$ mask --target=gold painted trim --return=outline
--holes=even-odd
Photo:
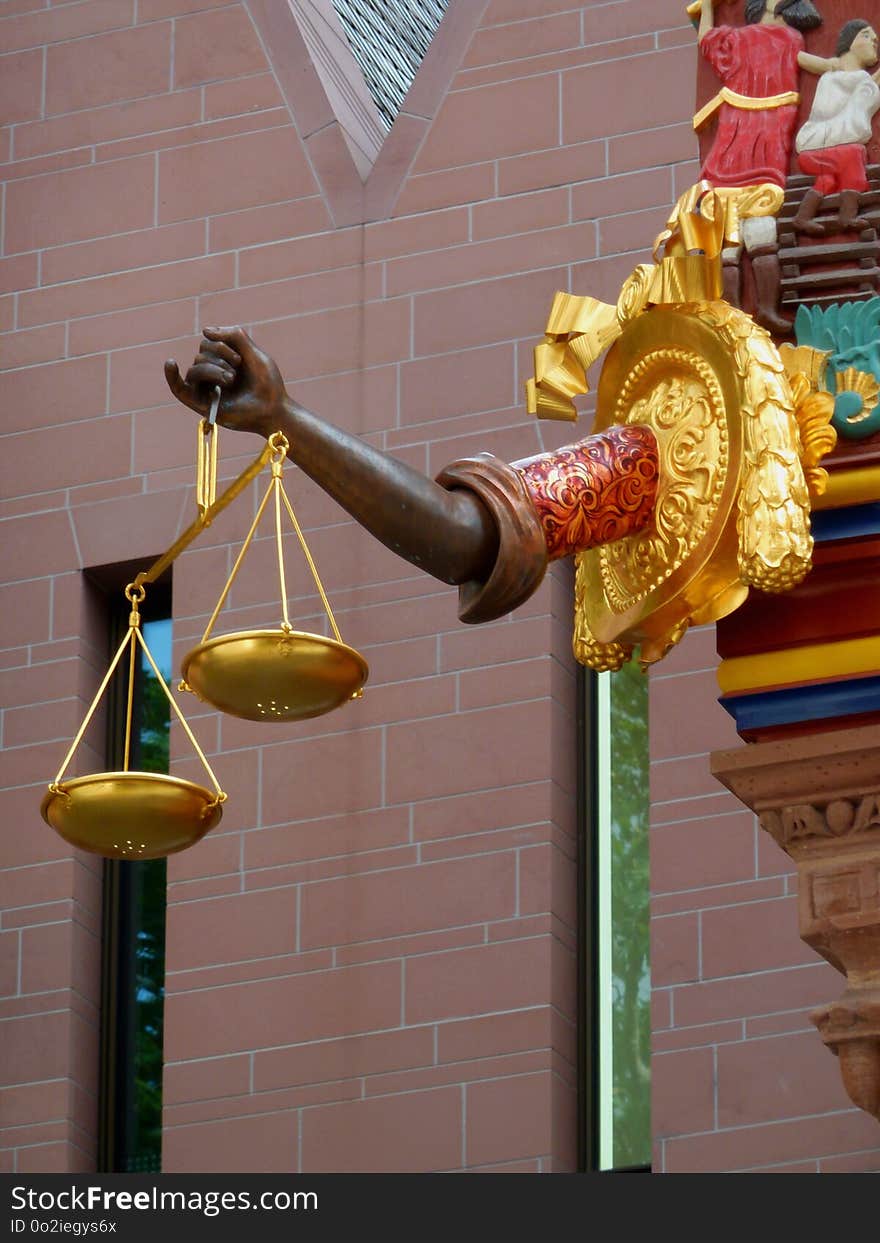
[[[813,510],[824,510],[880,501],[880,466],[858,468],[829,474],[826,488],[823,494],[815,499],[812,506]]]
[[[697,133],[708,123],[723,103],[727,103],[735,108],[748,111],[772,109],[788,105],[797,105],[800,101],[800,94],[795,91],[789,91],[766,97],[751,97],[742,95],[725,86],[693,117],[693,128]]]
[[[760,690],[767,687],[880,671],[880,635],[807,646],[728,659],[721,662],[717,672],[718,683],[723,694]]]

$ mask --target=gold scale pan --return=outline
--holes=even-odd
[[[67,842],[108,858],[141,859],[162,857],[193,845],[219,822],[226,797],[161,674],[141,632],[139,606],[145,596],[144,584],[153,583],[202,530],[268,465],[272,470],[269,484],[200,643],[183,659],[180,689],[190,691],[222,712],[253,721],[293,721],[319,716],[362,696],[369,669],[362,655],[343,642],[311,554],[282,483],[283,466],[289,445],[282,433],[276,432],[252,464],[217,498],[216,491],[218,432],[215,421],[221,393],[216,387],[209,416],[198,427],[197,490],[198,517],[170,548],[124,590],[131,607],[128,629],[54,781],[49,786],[40,809],[45,820]],[[129,770],[136,653],[142,650],[215,789],[168,775]],[[278,629],[251,630],[210,637],[270,499],[274,499],[275,535],[283,621]],[[64,779],[64,775],[126,650],[130,653],[123,770]],[[282,538],[282,507],[286,510],[307,561],[335,638],[295,630],[289,621]]]

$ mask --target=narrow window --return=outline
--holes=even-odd
[[[584,875],[582,889],[582,1050],[585,1090],[582,1095],[582,1169],[647,1169],[651,1161],[650,1076],[649,861],[648,852],[649,795],[648,682],[635,663],[614,674],[583,674],[581,719],[584,759],[581,778]]]
[[[101,1050],[99,1086],[99,1169],[103,1172],[159,1172],[161,1168],[163,1032],[165,957],[166,860],[104,861]],[[169,765],[170,707],[142,652],[137,666],[133,702],[131,769],[167,773]],[[143,635],[164,677],[171,673],[171,588],[154,585],[141,609]],[[107,764],[109,769],[121,768],[128,675],[122,672],[108,688]],[[114,566],[95,573],[92,578],[107,590],[110,649],[115,650],[128,623],[129,607],[121,592],[128,578]]]

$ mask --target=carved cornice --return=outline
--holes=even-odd
[[[829,836],[840,837],[854,831],[863,832],[874,823],[877,813],[876,799],[880,796],[880,726],[868,725],[854,728],[757,743],[713,754],[710,761],[713,774],[745,804],[763,818],[766,812],[789,810],[793,838]],[[803,817],[810,827],[800,827],[795,834],[796,809],[811,808]],[[873,806],[862,805],[869,798],[876,800]],[[825,810],[833,807],[830,824]]]
[[[827,1047],[838,1057],[843,1081],[850,1098],[863,1110],[880,1118],[880,841],[880,726],[869,726],[754,744],[712,755],[712,772],[759,817],[760,824],[797,863],[800,937],[846,977],[848,987],[840,998],[810,1015]]]
[[[759,822],[762,828],[771,834],[780,846],[787,851],[792,843],[824,838],[838,839],[855,837],[860,834],[864,835],[873,829],[880,830],[880,791],[873,791],[858,798],[833,800],[824,804],[800,803],[765,809],[759,813]]]

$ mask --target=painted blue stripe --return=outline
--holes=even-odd
[[[811,528],[814,539],[819,542],[867,536],[880,533],[880,503],[870,503],[862,505],[850,506],[837,509],[815,511],[811,516]]]
[[[880,676],[862,678],[737,696],[722,696],[718,702],[734,718],[738,731],[816,720],[842,717],[880,710]]]

